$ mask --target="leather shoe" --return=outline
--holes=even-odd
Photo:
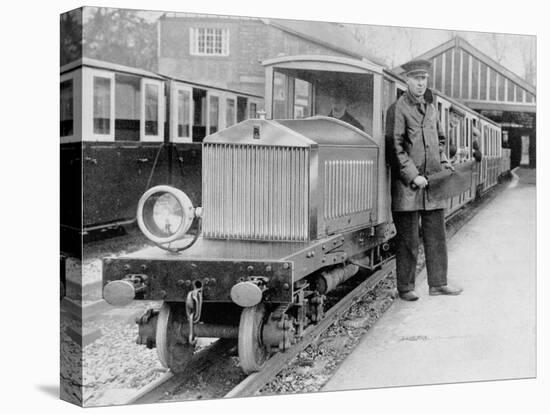
[[[415,301],[419,299],[419,298],[414,291],[408,291],[406,292],[399,292],[399,296],[402,300],[409,301]]]
[[[459,295],[461,294],[463,290],[462,288],[458,288],[452,287],[445,285],[446,286],[434,287],[430,287],[429,290],[429,296],[446,295]]]

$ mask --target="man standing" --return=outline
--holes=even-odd
[[[458,295],[463,290],[447,286],[447,254],[444,215],[445,201],[430,201],[427,195],[426,188],[429,184],[426,177],[445,168],[452,169],[445,155],[445,139],[433,101],[433,95],[427,87],[427,81],[431,66],[430,61],[416,60],[404,65],[408,89],[388,111],[389,131],[389,146],[392,168],[392,213],[397,232],[396,241],[397,288],[401,299],[411,301],[419,299],[414,290],[418,250],[420,240],[419,231],[419,220],[422,224],[422,235],[424,246],[430,295]]]

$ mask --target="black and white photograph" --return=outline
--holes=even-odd
[[[343,5],[344,13],[330,13],[335,4],[270,5],[188,4],[138,1],[52,7],[49,20],[59,58],[46,79],[40,80],[41,54],[38,50],[34,81],[52,83],[44,97],[53,131],[43,135],[56,158],[42,154],[54,174],[49,179],[59,192],[42,199],[42,188],[31,199],[53,211],[54,217],[34,216],[45,221],[50,242],[18,244],[31,267],[33,247],[48,246],[48,292],[59,291],[47,300],[48,312],[31,300],[34,325],[54,314],[59,328],[41,341],[56,343],[45,352],[33,347],[33,358],[58,359],[59,374],[50,372],[34,391],[63,406],[148,409],[265,410],[330,410],[410,411],[489,408],[498,394],[498,405],[537,411],[538,399],[521,397],[522,392],[540,398],[542,331],[540,265],[543,260],[540,182],[544,141],[540,104],[542,26],[514,25],[513,13],[502,17],[510,24],[498,26],[499,8],[483,7],[486,18],[480,18],[471,2],[377,4],[378,15],[369,15],[369,4]],[[463,8],[454,20],[438,20],[438,14]],[[466,393],[474,393],[484,402],[480,406]],[[40,125],[26,120],[26,130]]]

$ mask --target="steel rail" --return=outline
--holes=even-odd
[[[168,371],[156,380],[141,388],[135,394],[119,404],[121,405],[154,403],[159,401],[168,394],[170,394],[177,387],[195,375],[207,369],[218,362],[221,359],[232,353],[236,352],[236,341],[231,339],[219,339],[211,345],[195,354],[189,365],[184,373],[176,374]]]
[[[254,395],[280,372],[294,358],[304,349],[313,342],[349,309],[355,303],[362,299],[367,293],[371,291],[382,281],[393,274],[395,267],[395,260],[392,259],[383,265],[382,268],[373,274],[359,285],[336,304],[327,311],[322,321],[307,328],[302,339],[288,350],[276,354],[268,360],[260,372],[251,374],[224,396],[224,398],[245,397]]]

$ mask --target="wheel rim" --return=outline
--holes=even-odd
[[[180,321],[176,319],[176,313],[171,305],[165,302],[162,306],[158,315],[156,333],[156,343],[157,353],[160,361],[163,366],[175,372],[183,372],[192,358],[194,351],[194,346],[187,343],[181,343],[177,341],[176,331]]]
[[[263,344],[262,333],[266,312],[264,304],[259,304],[255,306],[244,308],[241,314],[239,329],[238,346],[238,350],[241,367],[245,373],[257,372],[262,368],[266,361],[268,356],[268,352],[267,347]]]

